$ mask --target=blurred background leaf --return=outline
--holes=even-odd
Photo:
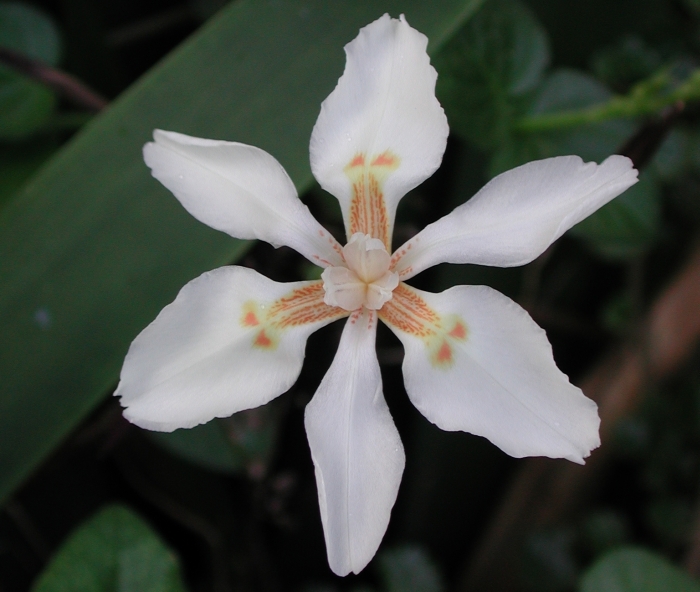
[[[238,413],[228,418],[214,420],[190,429],[178,429],[171,433],[148,432],[156,443],[178,456],[208,469],[228,473],[247,471],[248,475],[260,479],[265,473],[276,443],[279,431],[282,405],[278,400],[263,406]]]
[[[242,451],[233,447],[226,434],[225,429],[219,420],[215,419],[205,424],[198,425],[190,429],[178,429],[171,433],[155,432],[150,434],[156,443],[174,454],[194,463],[213,470],[227,472],[238,472],[244,468],[245,457]]]
[[[60,35],[52,19],[44,12],[28,4],[21,2],[1,2],[0,7],[0,46],[11,49],[28,57],[39,60],[51,65],[57,65],[61,55],[61,44]]]
[[[571,154],[575,154],[586,160],[600,161],[616,151],[631,134],[635,126],[631,122],[623,120],[614,120],[565,130],[525,134],[515,133],[502,142],[492,157],[490,173],[494,175],[534,159]],[[612,94],[602,83],[584,72],[566,68],[561,68],[552,71],[544,78],[534,94],[525,114],[534,115],[549,114],[601,104],[611,98]]]
[[[54,93],[43,85],[11,70],[4,66],[0,66],[0,139],[17,139],[29,136],[46,124],[54,111],[56,100]],[[18,2],[1,2],[0,7],[0,48],[6,48],[28,57],[53,65],[59,62],[61,51],[61,45],[59,32],[50,17],[30,5]]]
[[[659,188],[651,177],[642,175],[639,182],[618,198],[614,200],[577,225],[570,231],[572,235],[582,238],[602,255],[612,259],[624,259],[637,256],[648,250],[659,236],[661,220],[660,212],[661,206],[661,198]]]
[[[80,527],[65,541],[33,588],[33,592],[184,592],[185,588],[180,572],[178,559],[149,526],[128,508],[114,505],[104,509]]]
[[[311,185],[307,148],[311,130],[322,99],[331,91],[343,68],[342,46],[356,35],[358,28],[386,12],[404,12],[411,23],[429,36],[433,48],[437,47],[479,6],[476,0],[452,0],[431,8],[420,2],[361,2],[332,4],[317,2],[234,3],[122,96],[66,146],[0,213],[0,303],[2,334],[14,347],[2,349],[0,360],[3,390],[0,396],[0,498],[4,498],[29,471],[114,386],[128,344],[185,283],[204,270],[234,261],[249,247],[193,220],[164,188],[150,178],[140,153],[155,127],[206,137],[233,139],[263,147],[279,159],[301,190]]]
[[[378,557],[378,564],[384,584],[384,591],[389,592],[443,592],[444,587],[440,573],[423,549],[417,546],[403,546],[385,549]]]
[[[700,585],[688,575],[661,556],[641,548],[628,547],[612,551],[604,556],[589,569],[584,575],[579,588],[580,592],[700,592]]]
[[[31,17],[19,21],[22,40],[51,21],[54,33],[43,30],[40,42],[63,39],[55,58],[43,58],[112,98],[142,77],[77,135],[72,133],[93,116],[61,95],[41,124],[25,136],[0,138],[0,217],[0,327],[6,347],[0,349],[0,543],[0,588],[25,591],[70,531],[103,505],[118,499],[137,509],[177,549],[193,589],[363,592],[445,586],[467,592],[572,591],[590,565],[620,545],[641,544],[700,574],[695,516],[700,508],[700,361],[697,354],[664,381],[647,375],[647,361],[639,362],[640,400],[613,426],[586,468],[509,458],[482,438],[437,430],[408,403],[401,376],[402,349],[386,330],[377,339],[385,395],[407,451],[406,471],[385,540],[375,562],[360,575],[336,580],[327,567],[313,469],[303,428],[303,411],[332,359],[341,326],[332,325],[312,336],[307,345],[308,362],[292,391],[268,406],[171,434],[147,434],[124,421],[117,401],[109,398],[128,344],[186,282],[204,270],[236,260],[279,281],[318,277],[318,270],[289,250],[258,243],[251,249],[192,220],[147,172],[139,152],[155,127],[258,144],[282,160],[312,211],[331,232],[343,233],[337,201],[314,184],[308,166],[308,139],[321,102],[336,83],[344,64],[342,48],[366,24],[387,10],[427,34],[452,133],[441,169],[401,202],[395,236],[400,243],[474,194],[493,174],[532,159],[570,153],[598,161],[641,140],[651,156],[637,186],[571,232],[531,265],[512,269],[444,265],[414,278],[417,285],[433,292],[459,283],[492,285],[521,304],[547,332],[557,363],[575,385],[620,342],[633,347],[646,334],[639,322],[687,257],[700,229],[700,130],[696,100],[690,100],[668,120],[656,104],[693,79],[700,61],[700,13],[695,0],[595,0],[574,4],[551,0],[450,0],[444,3],[296,0],[161,0],[32,0],[32,6],[12,4]],[[531,518],[556,515],[558,505],[580,502],[577,510],[527,530],[512,554],[497,553],[482,586],[462,586],[460,573],[488,556],[488,533],[503,528],[519,472],[548,465],[556,475],[594,474],[573,494],[560,496],[544,508],[538,496],[522,507]],[[208,17],[213,19],[185,44],[166,55]],[[25,187],[21,184],[61,146],[65,146]],[[697,305],[678,326],[693,327]]]
[[[518,1],[508,0],[490,0],[464,28],[447,44],[433,62],[440,73],[437,90],[438,97],[446,111],[452,130],[480,147],[493,148],[506,137],[519,105],[538,84],[549,61],[549,48],[545,32],[526,6]]]

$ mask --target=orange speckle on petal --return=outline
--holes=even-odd
[[[377,311],[379,318],[392,328],[417,338],[423,341],[427,358],[434,367],[443,371],[449,371],[455,364],[456,358],[463,346],[459,343],[466,341],[469,334],[469,327],[460,315],[452,314],[441,314],[429,305],[420,292],[401,282],[393,292],[393,298]]]
[[[444,340],[438,351],[436,357],[436,362],[440,364],[446,364],[452,362],[452,349],[449,344]]]
[[[461,322],[457,322],[454,327],[449,333],[450,336],[456,339],[464,340],[466,337],[466,328]]]
[[[365,159],[363,154],[357,154],[352,160],[349,165],[349,168],[351,168],[359,166],[363,166],[365,163]]]
[[[390,167],[394,165],[396,161],[393,155],[389,152],[384,152],[378,156],[372,161],[371,166],[386,166]]]
[[[346,230],[348,237],[358,232],[367,234],[382,241],[387,249],[391,248],[390,233],[390,222],[383,192],[383,184],[390,174],[399,167],[400,158],[389,150],[375,156],[362,153],[358,153],[349,161],[344,170],[351,184],[352,195],[346,225]]]
[[[252,347],[273,351],[279,346],[281,337],[286,330],[305,325],[326,321],[330,321],[348,316],[348,312],[343,309],[326,305],[324,301],[325,292],[322,280],[317,280],[290,291],[286,294],[272,302],[261,304],[251,300],[243,303],[240,319],[241,326],[251,331],[252,336]]]
[[[252,311],[248,311],[245,315],[242,322],[244,326],[255,326],[259,324],[259,321],[256,315]]]
[[[270,348],[272,345],[272,341],[266,334],[264,329],[258,333],[253,345],[263,348]]]

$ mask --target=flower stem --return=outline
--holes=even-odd
[[[527,116],[516,122],[515,129],[520,132],[533,133],[558,130],[592,124],[620,118],[632,118],[654,114],[669,106],[700,99],[700,69],[697,69],[680,85],[673,87],[672,79],[668,70],[660,72],[634,86],[628,94],[623,96],[615,96],[606,102],[581,109]]]

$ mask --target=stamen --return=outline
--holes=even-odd
[[[355,233],[342,251],[347,267],[329,267],[324,270],[322,276],[325,293],[324,302],[329,305],[339,307],[349,311],[354,311],[364,307],[370,310],[378,310],[392,298],[392,293],[399,283],[398,274],[389,270],[390,257],[381,241],[366,234]]]

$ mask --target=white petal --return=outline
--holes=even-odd
[[[384,535],[397,494],[405,462],[403,447],[382,394],[381,377],[375,351],[376,314],[364,312],[351,318],[346,325],[335,359],[305,413],[305,424],[316,472],[320,507],[330,567],[338,575],[344,576],[351,572],[359,573],[373,557]],[[373,319],[372,327],[368,329],[368,319]]]
[[[115,396],[120,396],[126,419],[144,428],[161,431],[194,426],[217,417],[226,417],[238,411],[262,405],[289,389],[301,370],[307,337],[315,330],[340,316],[323,304],[321,282],[276,283],[250,269],[239,267],[224,267],[204,274],[186,285],[177,296],[133,342],[126,357]],[[277,331],[265,323],[265,310],[269,311],[272,301],[307,290],[318,284],[317,311],[329,313],[325,318]],[[255,346],[264,330],[270,334],[263,333],[265,347]]]
[[[426,339],[389,325],[403,343],[406,351],[403,367],[406,389],[413,403],[429,420],[445,430],[461,430],[485,437],[513,457],[544,456],[569,459],[580,464],[599,443],[597,405],[589,399],[556,367],[546,335],[522,308],[503,295],[486,286],[459,286],[438,294],[430,294],[413,289],[441,319],[442,330]],[[385,309],[397,300],[397,293]]]
[[[401,258],[395,268],[406,279],[437,263],[472,263],[505,267],[521,265],[532,261],[567,230],[637,182],[637,172],[628,158],[613,154],[601,164],[585,163],[577,156],[563,156],[532,162],[506,172],[494,178],[466,203],[456,208],[453,212],[427,227],[397,251]]]
[[[275,246],[285,245],[293,248],[316,264],[324,267],[341,263],[340,247],[335,240],[313,217],[306,206],[298,199],[295,187],[283,168],[271,155],[260,149],[245,144],[196,138],[177,133],[155,130],[154,135],[155,142],[146,143],[143,150],[145,162],[152,170],[153,176],[169,189],[194,217],[211,227],[241,239],[261,239]]]
[[[427,38],[409,26],[404,18],[392,19],[385,15],[361,30],[357,38],[344,47],[347,58],[345,70],[335,89],[324,102],[311,138],[311,168],[321,186],[339,199],[349,236],[356,231],[368,232],[377,238],[382,238],[364,228],[349,230],[349,213],[353,192],[346,168],[358,155],[364,156],[367,166],[376,158],[388,151],[398,159],[398,168],[388,173],[382,187],[388,213],[389,238],[398,201],[411,189],[430,176],[440,165],[449,129],[444,111],[435,97],[434,89],[437,75],[426,52]]]

